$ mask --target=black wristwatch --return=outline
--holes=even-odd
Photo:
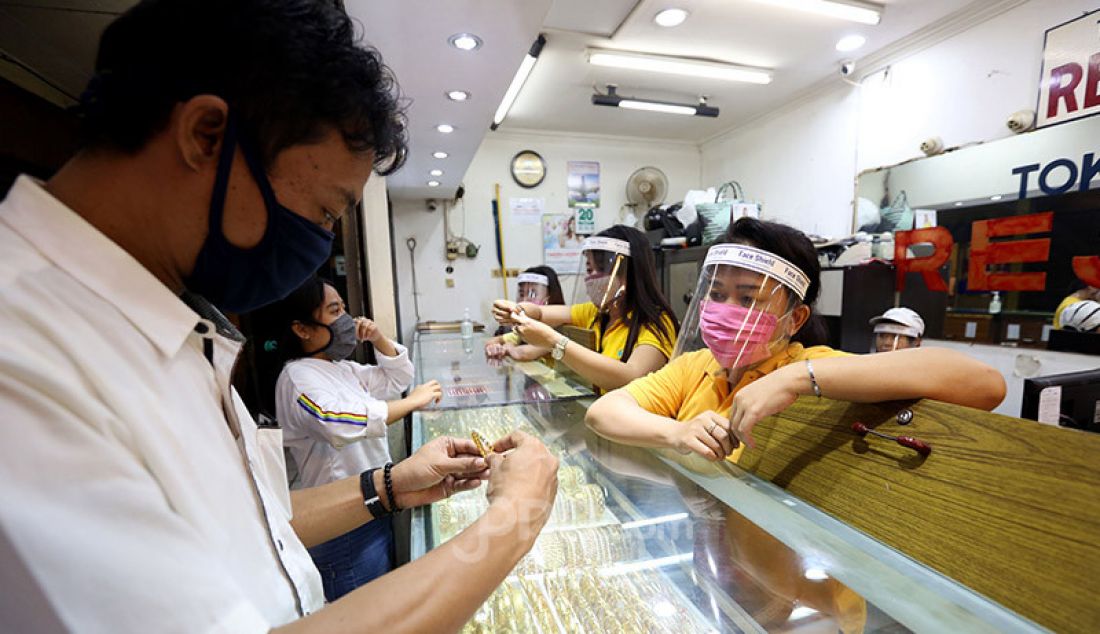
[[[374,518],[381,518],[386,516],[392,514],[392,510],[386,508],[377,492],[373,479],[373,473],[379,470],[375,468],[366,470],[360,474],[360,486],[364,501],[364,505]]]

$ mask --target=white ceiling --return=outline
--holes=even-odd
[[[779,107],[821,81],[841,81],[837,71],[841,59],[864,57],[982,0],[886,0],[881,25],[869,26],[775,7],[746,0],[344,0],[350,14],[361,23],[366,40],[380,50],[410,101],[411,152],[405,168],[387,179],[391,195],[397,198],[445,197],[454,193],[485,134],[494,112],[524,54],[541,29],[548,39],[535,70],[501,129],[580,132],[701,142]],[[0,51],[31,69],[58,90],[78,96],[91,72],[99,33],[116,14],[133,4],[133,0],[22,0],[18,3],[0,3]],[[588,66],[584,56],[588,47],[695,57],[775,69],[771,85],[743,84]],[[688,102],[705,93],[722,114],[715,119],[626,110],[590,105],[593,85],[618,84],[620,94]],[[656,26],[651,19],[661,8],[680,7],[692,12],[683,24],[670,30]],[[477,33],[485,42],[482,48],[469,54],[447,46],[447,37],[461,31]],[[847,55],[833,50],[837,39],[852,32],[867,36],[867,46]],[[447,100],[443,92],[455,89],[471,91],[472,99],[461,104]],[[445,170],[439,189],[426,187],[433,167]],[[457,128],[450,136],[437,133],[433,126],[446,121]],[[441,162],[430,156],[437,149],[451,154]]]
[[[496,1],[492,0],[344,0],[349,14],[362,23],[366,40],[377,48],[394,72],[405,95],[412,99],[409,111],[410,155],[404,168],[387,178],[387,187],[393,198],[451,198],[487,131],[496,110],[515,73],[538,34],[552,0]],[[476,34],[485,42],[475,51],[465,52],[448,45],[449,36],[464,32]],[[463,103],[447,100],[445,91],[466,90],[472,97]],[[433,189],[427,186],[432,168],[444,169],[444,176],[435,178],[442,186]],[[452,134],[441,134],[434,129],[438,123],[449,123],[456,128]],[[432,159],[432,152],[439,150],[450,153],[446,160]]]
[[[778,107],[808,87],[832,75],[841,81],[838,71],[841,60],[865,56],[971,4],[971,0],[887,0],[881,23],[875,27],[744,0],[600,0],[600,13],[592,18],[593,0],[556,0],[546,21],[548,42],[527,84],[503,127],[687,140],[697,143]],[[587,47],[701,58],[774,69],[773,82],[766,86],[589,66],[584,52]],[[619,94],[693,103],[703,94],[721,111],[716,119],[627,110],[591,105],[594,84],[602,91],[607,83],[618,84]],[[652,20],[658,11],[672,7],[690,10],[686,22],[675,28],[658,27]],[[854,54],[837,52],[834,45],[844,34],[863,34],[868,43]],[[626,21],[617,27],[607,28],[616,12]]]

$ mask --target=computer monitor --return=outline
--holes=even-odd
[[[1100,368],[1091,370],[1026,379],[1024,383],[1024,391],[1020,418],[1096,432],[1100,432]]]

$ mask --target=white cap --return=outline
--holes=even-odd
[[[869,323],[874,326],[874,333],[881,333],[898,334],[918,338],[923,336],[925,325],[923,320],[918,313],[910,309],[902,307],[888,309],[880,316],[872,318]]]
[[[1100,328],[1100,303],[1090,300],[1075,302],[1064,309],[1061,315],[1061,324],[1064,329],[1074,330],[1084,332],[1090,332]]]

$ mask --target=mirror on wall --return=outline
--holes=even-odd
[[[922,289],[927,293],[943,292],[947,299],[942,332],[930,332],[925,336],[982,343],[1067,350],[1077,352],[1100,352],[1099,336],[1071,341],[1055,329],[1055,311],[1072,294],[1078,299],[1090,299],[1087,281],[1099,287],[1084,258],[1100,256],[1100,117],[1093,117],[993,142],[956,149],[943,154],[864,172],[858,176],[852,229],[888,234],[911,229],[926,229],[910,248],[909,257],[932,257],[932,262],[944,261],[938,269],[945,291]]]

